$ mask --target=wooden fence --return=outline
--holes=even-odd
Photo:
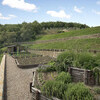
[[[72,77],[72,81],[75,82],[83,82],[87,85],[96,85],[95,77],[93,73],[93,71],[89,70],[82,69],[78,68],[70,67],[68,69],[69,74],[70,73]]]
[[[60,99],[53,97],[51,99],[46,97],[47,96],[42,95],[41,91],[33,87],[30,89],[32,89],[33,97],[32,95],[33,99],[34,100],[60,100]]]

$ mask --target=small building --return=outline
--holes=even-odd
[[[67,29],[63,29],[63,30],[58,31],[58,33],[69,32]]]
[[[15,45],[7,46],[7,52],[10,53],[15,53],[25,51],[25,47],[17,44],[18,45]]]

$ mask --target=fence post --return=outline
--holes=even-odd
[[[70,74],[71,76],[72,74],[72,68],[70,67],[69,66],[68,71]]]
[[[84,84],[88,85],[88,71],[86,70],[84,70]]]
[[[40,93],[37,89],[35,96],[36,96],[36,100],[40,100]]]

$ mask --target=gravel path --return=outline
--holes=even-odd
[[[22,69],[18,68],[15,62],[15,61],[11,56],[7,55],[6,69],[7,81],[7,100],[32,100],[32,94],[30,92],[30,83],[32,80],[32,75],[33,73],[32,72],[36,69]]]

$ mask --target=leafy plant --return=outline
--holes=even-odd
[[[60,73],[59,74],[56,78],[55,80],[58,81],[60,81],[66,84],[71,83],[71,77],[69,73],[62,72]]]
[[[97,94],[100,94],[100,87],[95,87],[94,90]]]
[[[76,83],[78,84],[70,84],[68,85],[68,89],[64,92],[64,96],[63,100],[94,100],[94,98],[90,91],[85,85],[81,83]]]
[[[64,91],[67,89],[67,85],[62,82],[56,81],[48,81],[42,86],[41,90],[43,94],[50,97],[51,96],[53,96],[59,98],[63,98]]]
[[[61,54],[57,57],[57,64],[56,62],[57,70],[58,72],[65,71],[67,71],[68,67],[69,67],[73,66],[73,62],[75,58],[75,53],[71,52],[65,52]]]

